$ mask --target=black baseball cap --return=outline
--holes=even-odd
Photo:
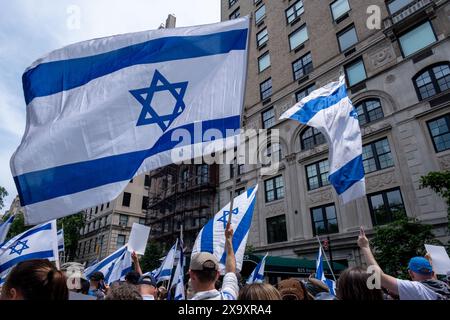
[[[155,280],[153,276],[149,275],[143,275],[145,276],[141,276],[137,284],[140,285],[150,285],[156,288],[157,286],[156,280]]]
[[[99,281],[104,280],[104,276],[102,272],[97,271],[97,272],[92,273],[90,277],[90,280],[97,281]]]

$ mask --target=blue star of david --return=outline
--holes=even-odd
[[[354,118],[354,119],[358,120],[358,114],[356,110],[354,109],[350,112],[349,116]]]
[[[133,96],[142,106],[142,110],[137,123],[137,126],[142,126],[152,124],[158,124],[164,133],[177,118],[182,114],[186,107],[183,100],[189,82],[171,83],[156,69],[153,78],[149,87],[140,89],[132,90],[130,92]],[[174,110],[164,115],[159,115],[155,110],[152,102],[155,92],[161,92],[163,91],[169,91],[176,100],[175,106],[164,106],[164,109],[170,110]]]
[[[225,230],[228,222],[228,218],[226,218],[230,215],[230,211],[226,211],[226,209],[223,213],[222,217],[220,217],[217,221],[223,222],[223,226]],[[237,215],[239,213],[238,208],[236,208],[232,210],[232,214]]]
[[[21,242],[20,240],[16,242],[14,246],[10,248],[11,250],[9,254],[10,255],[17,253],[19,255],[21,255],[24,249],[29,249],[29,246],[27,244],[28,240],[22,241]],[[21,245],[21,248],[19,249],[16,248],[20,245]]]

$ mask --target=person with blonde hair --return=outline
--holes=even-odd
[[[240,291],[238,298],[238,300],[282,300],[280,293],[275,287],[269,284],[264,283],[260,284],[258,283],[254,283],[249,285],[244,286]]]

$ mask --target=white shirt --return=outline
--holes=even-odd
[[[433,291],[421,283],[416,281],[403,280],[397,279],[398,290],[399,294],[400,300],[438,300],[438,295]]]
[[[142,295],[142,299],[145,300],[155,300],[153,295]]]
[[[224,276],[221,291],[215,290],[205,291],[196,293],[190,300],[237,300],[238,295],[239,291],[238,281],[235,273],[228,273]]]

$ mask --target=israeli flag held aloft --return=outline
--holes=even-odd
[[[104,276],[106,284],[110,284],[116,281],[124,280],[125,277],[128,272],[132,271],[132,263],[131,252],[128,251],[127,244],[117,250],[113,253],[104,259],[97,263],[85,269],[84,273],[87,279],[95,272],[102,272]]]
[[[328,141],[330,148],[329,160],[330,160],[329,178],[328,179],[335,189],[340,198],[344,204],[358,198],[362,197],[366,194],[365,185],[365,176],[362,155],[362,140],[360,128],[358,120],[358,115],[348,96],[345,81],[345,77],[341,76],[338,82],[333,82],[313,92],[284,113],[280,119],[291,119],[296,120],[303,124],[316,128],[325,136]]]
[[[34,224],[76,213],[86,208],[115,199],[134,176],[176,162],[234,147],[238,141],[244,95],[249,29],[249,17],[203,26],[157,30],[121,35],[78,43],[53,52],[32,64],[23,74],[23,85],[27,111],[26,129],[21,143],[9,162],[28,224]]]
[[[161,265],[156,271],[152,272],[152,273],[156,280],[157,282],[169,280],[170,281],[172,274],[172,272],[176,255],[178,246],[178,238],[176,242],[173,246],[169,251],[163,261]]]
[[[322,254],[323,250],[321,246],[320,245],[318,255],[316,261],[316,273],[315,277],[319,280],[326,284],[329,288],[330,294],[335,295],[336,283],[332,280],[325,277],[323,265],[323,261]]]
[[[23,261],[35,259],[46,259],[59,263],[58,248],[57,231],[56,220],[55,220],[36,226],[14,237],[1,245],[0,250],[0,285],[5,281],[7,276],[14,266]]]
[[[169,300],[181,300],[185,300],[184,274],[184,257],[183,246],[183,242],[180,238],[180,245],[179,256],[177,266],[175,270],[172,282],[170,288],[171,290],[174,286],[175,287],[175,291],[173,297],[173,299],[171,297],[171,292],[169,289]]]
[[[248,284],[259,283],[263,283],[264,281],[265,264],[268,253],[263,257],[263,258],[257,265],[254,270],[249,277],[246,283]]]
[[[61,251],[65,251],[64,240],[64,231],[65,230],[61,229],[57,231],[58,241],[58,249],[61,253]]]
[[[234,231],[233,242],[233,247],[236,258],[236,268],[239,273],[241,269],[249,231],[250,230],[258,187],[257,185],[243,193],[234,199],[233,208],[230,214],[230,203],[223,207],[201,230],[197,237],[192,251],[192,255],[202,252],[208,252],[214,254],[219,261],[221,274],[224,274],[225,270],[226,255],[225,248],[225,230],[231,213],[231,225]]]
[[[7,220],[0,224],[0,245],[4,243],[8,234],[10,228],[14,220],[15,216],[16,215],[10,215]]]

